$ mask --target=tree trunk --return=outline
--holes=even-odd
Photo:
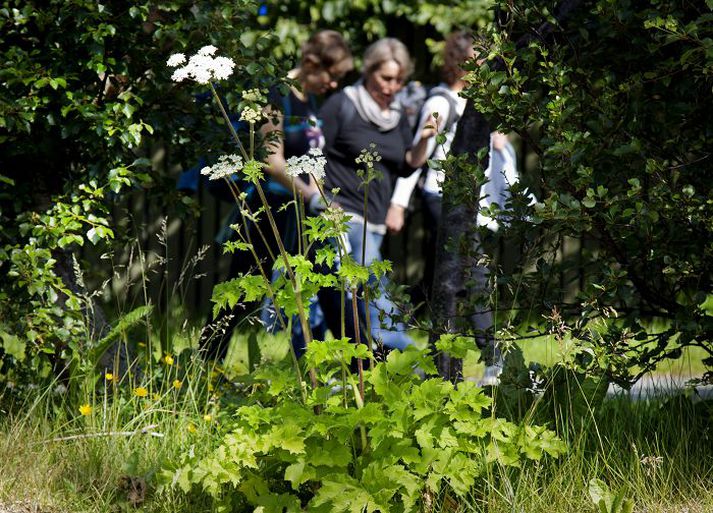
[[[459,298],[466,299],[469,293],[467,279],[471,270],[476,268],[475,261],[479,243],[477,239],[476,222],[479,193],[479,189],[474,191],[467,202],[458,201],[454,196],[454,188],[451,184],[459,179],[446,172],[446,181],[443,188],[442,216],[438,231],[437,249],[433,288],[433,322],[434,328],[431,334],[431,344],[442,334],[459,332],[458,308]],[[451,155],[466,155],[469,163],[474,163],[479,149],[489,146],[490,126],[486,119],[474,109],[469,100],[463,115],[458,123],[457,130],[451,149]],[[445,379],[456,381],[462,379],[462,362],[445,353],[438,353],[435,358],[440,375]]]

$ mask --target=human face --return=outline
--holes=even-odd
[[[318,68],[308,71],[304,74],[303,83],[303,90],[311,94],[324,94],[337,88],[339,84],[351,67],[351,62],[344,61],[334,65],[328,69]]]
[[[369,75],[365,78],[365,87],[372,97],[382,109],[386,110],[392,102],[396,94],[403,86],[404,79],[400,65],[395,60],[390,60],[383,63]]]

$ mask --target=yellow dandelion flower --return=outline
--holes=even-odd
[[[179,380],[177,379],[173,381],[173,385],[174,389],[180,389],[182,386],[182,382]]]
[[[195,425],[191,423],[189,423],[187,427],[187,431],[190,433],[194,433],[197,431]]]
[[[212,383],[208,383],[208,391],[213,391],[214,389],[214,385]]]
[[[144,387],[135,387],[133,391],[135,396],[143,398],[148,396],[148,390]]]
[[[206,422],[211,422],[212,420],[212,415],[210,414],[206,414],[203,416],[203,420]]]
[[[162,398],[161,397],[158,393],[154,393],[152,396],[152,398],[154,401],[158,401]]]
[[[174,359],[170,354],[166,354],[164,357],[164,362],[168,365],[170,366],[174,364]]]
[[[87,403],[80,405],[79,410],[80,414],[83,416],[88,416],[92,414],[93,409],[91,405]]]

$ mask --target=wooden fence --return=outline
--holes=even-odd
[[[111,287],[115,298],[128,297],[128,303],[122,311],[145,302],[148,298],[159,307],[182,305],[191,317],[206,317],[210,309],[210,302],[213,286],[228,277],[231,255],[223,255],[214,239],[232,208],[232,204],[216,199],[202,185],[192,198],[200,208],[200,215],[167,215],[167,211],[180,211],[180,209],[156,206],[165,202],[149,200],[149,194],[138,190],[115,206],[113,214],[115,220],[129,236],[126,245],[111,259],[112,269],[98,268],[97,282],[112,272]],[[386,257],[394,263],[393,279],[396,283],[412,285],[419,281],[423,270],[423,251],[424,228],[420,209],[416,208],[400,235],[387,237],[383,250]],[[585,275],[580,263],[583,246],[579,239],[567,239],[562,242],[557,260],[567,259],[574,264],[559,276],[561,288],[566,291],[564,299],[571,300],[584,284]],[[498,263],[507,271],[513,268],[520,257],[520,248],[501,240],[497,253]],[[526,176],[535,172],[537,162],[524,145],[518,143],[521,173]],[[179,176],[179,167],[169,165],[165,158],[157,160],[169,176]],[[97,255],[90,256],[87,260],[97,261]]]

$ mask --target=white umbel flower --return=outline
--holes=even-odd
[[[239,171],[243,166],[243,161],[241,157],[234,154],[220,156],[217,163],[212,166],[206,166],[201,170],[201,174],[208,176],[210,180],[216,180],[224,178],[228,178],[233,174]]]
[[[290,176],[297,177],[303,174],[311,174],[316,180],[320,182],[324,180],[325,174],[326,159],[323,155],[322,150],[318,148],[311,148],[307,154],[299,157],[294,156],[289,158],[286,163],[286,173]]]
[[[232,75],[235,64],[233,60],[229,58],[220,56],[213,57],[218,48],[210,45],[202,48],[194,55],[189,58],[187,63],[182,67],[178,67],[185,62],[185,55],[181,54],[174,54],[168,59],[167,64],[170,67],[177,67],[172,75],[172,80],[176,82],[181,82],[187,79],[191,79],[201,84],[207,84],[213,80],[218,81],[227,79]]]
[[[171,55],[167,62],[167,66],[170,67],[176,67],[185,63],[186,62],[186,58],[184,54],[182,53],[177,53],[172,55]]]

